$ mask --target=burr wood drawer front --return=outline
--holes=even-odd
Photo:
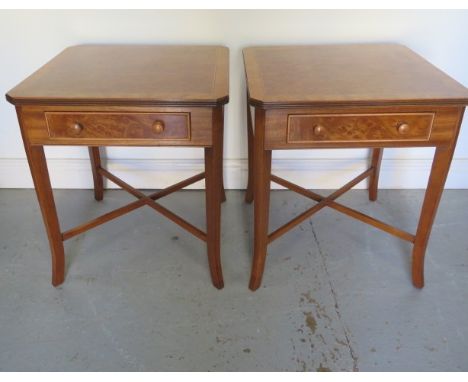
[[[435,113],[387,113],[385,114],[289,114],[287,122],[287,143],[330,142],[395,141],[425,141],[429,140]]]
[[[163,141],[185,141],[189,142],[191,139],[191,132],[190,113],[151,113],[141,112],[137,113],[123,112],[46,112],[45,117],[47,122],[48,134],[51,139],[75,139],[78,141],[83,139],[104,140],[108,140],[121,139],[125,140],[138,139],[151,139]]]

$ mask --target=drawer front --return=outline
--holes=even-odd
[[[287,135],[287,143],[336,142],[386,141],[428,141],[430,136],[434,118],[434,113],[390,113],[386,114],[288,114]]]
[[[90,112],[46,112],[45,115],[47,124],[48,134],[51,139],[91,139],[96,140],[103,139],[107,140],[112,139],[152,139],[166,141],[191,141],[191,136],[190,113],[144,113]]]

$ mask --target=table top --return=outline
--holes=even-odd
[[[229,50],[224,46],[173,46],[151,45],[78,45],[66,49],[6,94],[8,101],[16,105],[27,104],[70,104],[143,105],[201,105],[214,106],[228,103],[228,70]]]
[[[250,104],[263,107],[372,105],[427,104],[455,104],[464,105],[468,104],[468,90],[460,84],[407,47],[397,44],[349,44],[345,45],[280,46],[250,47],[243,50]]]

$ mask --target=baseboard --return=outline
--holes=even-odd
[[[307,188],[316,189],[336,189],[366,168],[368,162],[363,159],[278,159],[273,161],[273,172],[279,176],[284,177]],[[135,187],[142,189],[156,189],[165,187],[203,170],[203,160],[184,159],[172,160],[149,159],[145,160],[111,159],[105,164],[108,169]],[[425,188],[432,161],[428,159],[383,159],[379,184],[381,188],[396,189],[410,189]],[[49,159],[48,166],[53,188],[85,189],[93,187],[89,161],[85,159]],[[32,188],[33,184],[26,159],[0,159],[0,188]],[[245,189],[247,176],[247,161],[243,159],[225,159],[224,164],[224,180],[226,189]],[[451,168],[445,188],[468,189],[468,159],[454,159]],[[205,187],[202,181],[191,186],[191,188],[199,189]],[[118,188],[113,184],[107,181],[106,188]],[[356,188],[365,188],[367,183],[363,182]],[[273,184],[271,188],[280,188]]]

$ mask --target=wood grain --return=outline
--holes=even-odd
[[[65,276],[65,261],[64,248],[60,230],[60,226],[58,218],[51,185],[48,172],[46,160],[43,147],[39,146],[31,146],[26,148],[26,151],[31,172],[45,227],[51,251],[52,275],[52,285],[57,286],[63,283]]]
[[[169,210],[165,207],[157,203],[151,198],[140,191],[131,186],[121,179],[106,170],[102,168],[98,172],[114,183],[118,185],[124,189],[131,194],[140,199],[143,199],[146,205],[152,208],[167,218],[194,235],[195,236],[204,241],[206,241],[206,235],[204,232],[176,214]]]
[[[101,146],[105,145],[120,146],[188,146],[203,147],[210,146],[212,142],[211,129],[212,109],[205,107],[144,107],[74,106],[35,106],[27,105],[21,107],[23,117],[27,124],[26,136],[32,144]],[[153,123],[158,120],[165,122],[165,130],[159,134],[155,133],[152,128]],[[68,130],[76,122],[83,124],[83,130],[78,136]]]
[[[411,113],[404,114],[394,113],[392,114],[314,114],[310,115],[304,114],[292,114],[288,116],[287,135],[287,143],[304,143],[318,141],[326,141],[331,142],[335,141],[346,142],[362,141],[411,140],[428,141],[434,117],[433,113]],[[404,125],[409,129],[404,132],[400,132],[398,128]]]
[[[373,171],[371,175],[370,175],[368,191],[369,191],[369,201],[376,201],[378,192],[378,186],[380,171],[382,158],[384,149],[380,148],[374,148],[372,151],[371,163],[371,167]]]
[[[83,233],[89,230],[119,217],[145,205],[148,205],[149,200],[156,200],[168,195],[189,185],[203,179],[205,174],[201,173],[161,190],[155,192],[147,196],[143,196],[140,192],[129,186],[123,181],[101,168],[100,167],[98,173],[103,173],[110,177],[114,181],[127,191],[138,198],[138,200],[104,214],[87,222],[81,224],[62,233],[62,238],[64,241]],[[206,235],[194,226],[195,230],[191,231],[193,225],[189,224],[183,227],[193,233],[202,240],[206,242]],[[178,218],[179,222],[182,218]]]
[[[190,113],[113,113],[103,112],[99,113],[95,112],[84,113],[62,112],[46,112],[45,116],[49,133],[51,139],[59,138],[86,139],[145,139],[168,140],[181,140],[190,141],[191,136],[190,131]],[[162,131],[155,130],[155,124],[158,123],[162,126]]]
[[[455,104],[460,105],[468,103],[468,90],[417,54],[404,46],[396,44],[352,44],[340,45],[331,45],[250,47],[243,50],[247,81],[251,104],[265,108],[275,107],[312,106],[390,105],[413,104]]]
[[[58,105],[126,105],[141,106],[145,105],[200,106],[214,106],[228,103],[228,66],[229,52],[227,48],[220,46],[174,46],[152,45],[81,45],[68,48],[6,94],[8,101],[16,105],[29,104]]]
[[[437,147],[435,152],[431,171],[422,207],[414,244],[412,258],[412,273],[413,285],[421,289],[424,285],[424,260],[429,238],[443,191],[446,179],[448,175],[463,117],[464,109],[460,109],[457,122],[453,127],[453,137],[450,145]]]
[[[326,201],[327,206],[340,212],[386,232],[403,240],[414,242],[415,236],[407,232],[390,225],[363,213],[338,203],[328,198],[301,187],[286,180],[273,175],[271,176],[272,181],[300,194],[318,202]],[[314,213],[318,212],[321,208],[318,208],[319,204],[311,208],[314,208]]]
[[[222,188],[222,169],[220,163],[222,160],[222,138],[223,112],[222,107],[217,107],[213,113],[213,146],[205,149],[205,167],[206,201],[207,249],[208,258],[212,282],[215,287],[219,289],[223,288],[224,284],[222,273],[222,269],[220,253],[221,247],[221,204],[222,194],[220,191]]]
[[[255,124],[254,147],[253,151],[254,155],[253,167],[254,175],[253,181],[254,215],[254,249],[252,267],[249,288],[254,291],[260,287],[266,260],[268,240],[269,210],[271,165],[272,151],[264,149],[265,119],[265,114],[264,110],[256,109],[255,114]]]
[[[103,199],[103,178],[101,174],[99,174],[99,169],[101,168],[101,164],[100,151],[99,147],[88,147],[90,159],[93,178],[95,200],[99,201]]]
[[[326,198],[322,198],[319,203],[310,208],[297,216],[268,235],[268,243],[272,242],[313,215],[328,205],[337,198],[368,177],[372,173],[372,169],[368,169],[362,173],[354,179],[347,183],[339,189],[334,192]],[[277,177],[275,180],[278,181]]]
[[[221,177],[221,190],[220,188],[221,195],[221,201],[222,203],[226,201],[226,195],[224,185],[224,167],[223,163],[224,153],[224,107],[222,107],[221,118],[220,116],[221,120],[222,123],[218,124],[217,125],[220,130],[219,135],[219,142],[220,140],[221,150],[217,152],[219,156],[218,161],[218,163],[220,167]]]
[[[248,178],[245,197],[245,202],[250,204],[253,200],[254,196],[253,191],[254,174],[253,163],[253,156],[254,136],[254,132],[253,128],[251,108],[248,102],[248,93],[246,99],[247,122],[247,126],[248,160]]]
[[[284,109],[266,109],[266,122],[265,145],[267,149],[326,148],[343,148],[392,147],[424,147],[434,146],[440,143],[446,144],[451,141],[453,134],[453,126],[457,121],[460,107],[448,106],[425,105],[427,106],[396,106],[374,107],[319,107]],[[400,134],[397,129],[399,123],[409,121],[410,129],[406,134]],[[314,136],[314,127],[321,123],[325,129],[321,136]],[[295,125],[291,130],[287,128],[291,118]],[[289,134],[297,140],[290,140]]]

